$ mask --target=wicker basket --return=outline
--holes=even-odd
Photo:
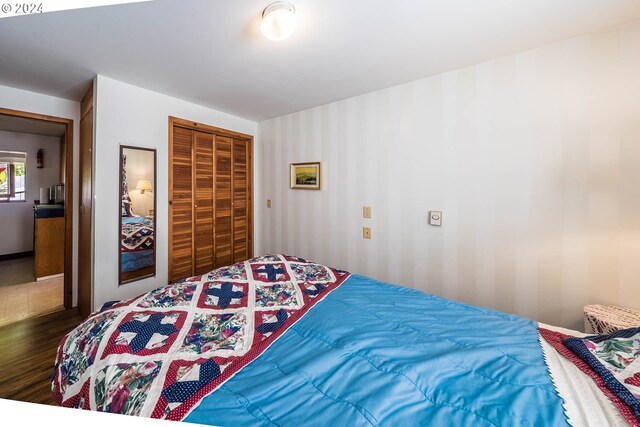
[[[640,310],[636,310],[628,308],[608,305],[586,305],[584,309],[585,332],[589,334],[595,334],[600,335],[605,334],[609,334],[618,330],[640,326]]]

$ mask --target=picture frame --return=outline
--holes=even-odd
[[[290,163],[290,188],[294,189],[321,190],[321,162],[305,162],[301,163]]]

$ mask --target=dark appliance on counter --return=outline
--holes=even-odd
[[[50,199],[51,203],[59,204],[64,203],[64,198],[65,194],[64,189],[64,185],[62,184],[58,184],[60,185],[55,185],[50,188]]]

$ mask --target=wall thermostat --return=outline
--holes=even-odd
[[[429,224],[435,226],[441,226],[442,220],[442,212],[440,211],[429,211]]]

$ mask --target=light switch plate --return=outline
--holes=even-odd
[[[363,209],[363,218],[372,218],[371,207],[367,206],[364,206]]]
[[[435,226],[441,226],[442,222],[442,212],[440,211],[429,211],[429,224]]]
[[[369,227],[363,227],[363,238],[366,239],[371,239],[371,228]]]
[[[271,208],[272,206],[272,201],[271,199],[267,199],[267,208]]]

